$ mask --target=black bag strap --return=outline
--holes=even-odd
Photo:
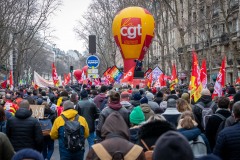
[[[61,116],[65,122],[68,121],[68,120],[62,113]]]
[[[224,121],[226,118],[222,115],[218,113],[215,114],[215,115],[222,119]]]
[[[65,122],[70,120],[68,119],[62,114],[61,115],[61,116],[64,120]],[[74,119],[74,121],[78,121],[79,117],[79,115],[77,114]]]

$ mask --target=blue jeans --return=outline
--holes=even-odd
[[[42,152],[44,159],[50,160],[52,155],[54,151],[54,140],[51,139],[50,136],[44,136],[44,141],[43,152]]]
[[[89,150],[91,147],[94,143],[95,137],[96,137],[95,132],[91,132],[93,133],[90,133],[88,138],[87,139],[89,146]]]
[[[82,150],[84,151],[71,152],[66,150],[64,151],[60,151],[60,159],[63,160],[84,160],[84,152],[86,151]]]

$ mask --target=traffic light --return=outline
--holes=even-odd
[[[70,66],[70,73],[73,73],[73,66]]]

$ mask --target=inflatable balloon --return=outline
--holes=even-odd
[[[80,81],[82,76],[82,70],[78,69],[76,70],[75,70],[73,74],[74,74],[75,79],[78,81]]]
[[[131,69],[134,65],[136,65],[134,61],[135,59],[142,60],[150,45],[154,36],[154,26],[155,24],[154,19],[151,13],[145,9],[140,7],[129,7],[120,11],[115,17],[113,21],[112,28],[112,30],[114,37],[116,43],[119,48],[123,58],[124,62],[124,71],[125,73]]]
[[[87,77],[88,70],[88,66],[84,66],[82,69],[82,73],[83,71],[86,76]]]
[[[86,74],[87,73],[88,67],[89,66],[85,66],[82,68],[82,72],[83,70]]]

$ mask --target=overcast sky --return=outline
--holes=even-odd
[[[85,50],[85,48],[83,48],[83,44],[78,40],[77,39],[73,29],[77,24],[77,20],[79,20],[84,12],[86,11],[88,7],[91,2],[91,0],[62,0],[63,4],[58,10],[55,14],[50,20],[51,25],[54,30],[53,35],[57,37],[58,38],[54,39],[54,43],[56,44],[56,47],[61,49],[62,50],[66,51],[71,49],[75,49],[81,52]]]

